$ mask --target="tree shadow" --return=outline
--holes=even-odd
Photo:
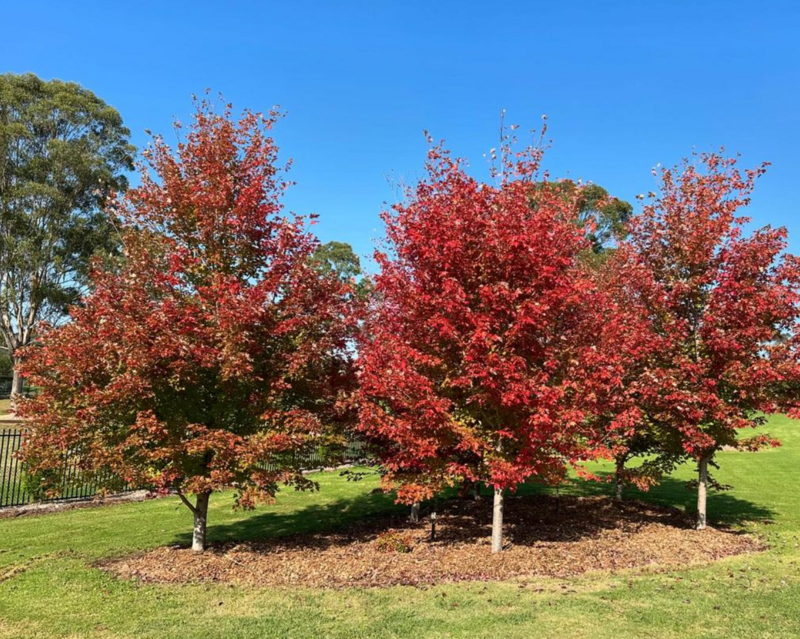
[[[709,521],[712,525],[731,526],[743,525],[747,522],[769,520],[773,518],[775,513],[769,508],[735,496],[728,492],[711,491],[708,497],[708,513]],[[632,487],[626,487],[624,491],[624,500],[637,500],[662,506],[677,508],[692,516],[696,513],[696,491],[687,488],[687,482],[668,476],[658,485],[647,491],[642,491]],[[539,484],[531,483],[521,486],[517,494],[522,495],[534,494],[590,496],[612,496],[614,491],[613,481],[593,481],[578,479],[572,479],[557,489]],[[596,473],[602,480],[612,479],[612,473]]]
[[[572,479],[557,489],[533,483],[523,485],[506,499],[506,533],[517,545],[530,545],[545,541],[570,542],[598,536],[610,528],[630,531],[649,524],[658,524],[687,529],[692,527],[696,493],[686,488],[686,482],[669,477],[647,493],[627,487],[622,505],[612,501],[613,483]],[[394,504],[394,496],[372,491],[322,504],[312,504],[289,511],[263,507],[240,520],[215,524],[213,517],[209,520],[208,539],[211,546],[228,546],[235,543],[266,542],[277,549],[284,546],[322,548],[372,540],[390,531],[412,532],[420,537],[429,533],[434,502],[423,503],[423,521],[417,524],[408,523],[408,506]],[[443,545],[473,541],[490,536],[492,500],[490,490],[483,489],[480,500],[457,497],[455,490],[447,491],[438,502],[436,543]],[[746,522],[770,520],[774,513],[769,509],[726,493],[714,492],[709,497],[709,519],[711,524],[720,527],[740,526]],[[192,539],[188,530],[176,537],[173,543],[187,547]]]
[[[400,518],[406,511],[406,507],[395,504],[393,496],[381,493],[370,492],[322,504],[312,504],[286,512],[267,506],[260,507],[245,518],[236,521],[215,524],[211,513],[208,526],[207,538],[210,545],[288,538],[300,535],[309,536],[324,532],[339,532],[345,534],[358,526],[374,526],[378,522]],[[187,532],[177,535],[173,543],[183,546],[191,544],[191,532]]]

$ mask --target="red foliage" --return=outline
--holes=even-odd
[[[515,155],[504,146],[497,186],[482,184],[467,175],[462,164],[437,145],[428,152],[427,177],[408,193],[407,201],[384,214],[390,253],[376,253],[381,272],[375,279],[376,302],[366,326],[360,352],[360,428],[379,445],[388,485],[399,485],[399,500],[410,502],[429,497],[443,486],[460,480],[483,481],[500,488],[511,488],[530,477],[556,482],[569,465],[597,454],[587,418],[614,379],[592,339],[604,322],[602,299],[579,261],[579,254],[589,248],[585,230],[577,224],[580,190],[546,181],[535,182],[541,153],[535,148]]]
[[[31,428],[23,453],[31,471],[42,478],[45,488],[56,489],[67,450],[101,480],[109,475],[156,490],[201,493],[235,486],[242,506],[273,496],[280,482],[308,486],[291,454],[319,442],[340,415],[339,401],[351,380],[351,365],[348,344],[354,325],[351,284],[320,273],[310,258],[318,243],[306,229],[306,218],[282,215],[281,195],[286,187],[270,131],[279,116],[273,112],[266,117],[247,112],[236,122],[228,106],[220,115],[206,102],[201,103],[185,138],[173,152],[159,136],[145,154],[141,184],[113,206],[119,218],[125,254],[118,264],[95,269],[92,291],[63,326],[44,328],[36,345],[27,350],[23,371],[41,391],[22,408]]]
[[[737,446],[737,430],[760,424],[760,414],[790,409],[798,403],[796,392],[800,378],[796,331],[800,310],[800,264],[794,256],[786,254],[786,229],[763,228],[746,236],[742,227],[750,220],[740,214],[765,166],[755,170],[739,171],[736,160],[705,153],[677,168],[657,171],[661,189],[632,224],[630,240],[621,246],[608,265],[616,275],[616,295],[626,313],[632,316],[639,347],[623,391],[625,404],[635,406],[657,433],[662,452],[698,459],[711,456],[723,446]],[[748,449],[773,444],[774,440],[757,436],[740,445]]]

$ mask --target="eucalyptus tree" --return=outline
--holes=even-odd
[[[18,351],[34,339],[37,325],[41,320],[56,324],[64,317],[68,307],[78,301],[94,256],[114,254],[117,242],[112,221],[102,207],[111,192],[125,190],[127,186],[125,172],[133,168],[134,148],[129,141],[130,133],[118,112],[90,91],[75,83],[57,80],[45,81],[33,75],[0,74],[0,334],[14,361],[18,363]],[[22,392],[22,377],[15,370],[11,398]]]

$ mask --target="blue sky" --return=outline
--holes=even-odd
[[[595,181],[626,200],[654,188],[650,168],[658,163],[672,164],[695,149],[740,152],[746,165],[771,160],[773,167],[759,183],[750,212],[756,223],[788,226],[792,250],[800,253],[800,218],[797,205],[800,168],[800,4],[793,2],[688,1],[654,2],[471,2],[467,1],[271,2],[17,2],[3,1],[0,71],[25,72],[82,83],[120,111],[138,147],[146,143],[145,129],[169,134],[173,118],[188,119],[192,96],[210,88],[238,106],[262,111],[277,103],[289,113],[275,133],[285,158],[294,157],[293,179],[298,182],[286,200],[292,211],[320,213],[319,237],[350,242],[361,256],[370,254],[382,230],[378,212],[398,197],[397,184],[418,178],[426,150],[422,129],[444,139],[456,154],[469,158],[477,176],[486,177],[484,153],[496,144],[500,110],[525,130],[539,126],[542,113],[548,115],[553,145],[544,162],[553,175]]]

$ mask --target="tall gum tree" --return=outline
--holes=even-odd
[[[503,494],[525,480],[559,481],[569,465],[594,456],[594,434],[584,431],[587,414],[607,383],[591,337],[604,322],[597,292],[578,257],[591,246],[580,220],[581,191],[572,183],[541,188],[539,148],[514,153],[507,137],[497,159],[496,185],[482,184],[465,173],[464,164],[436,145],[429,150],[425,178],[407,193],[406,200],[384,214],[387,250],[375,253],[380,272],[374,279],[374,301],[360,343],[360,428],[377,446],[384,468],[386,488],[397,488],[399,501],[414,504],[457,482],[483,482],[495,489],[492,551],[502,550]]]
[[[797,397],[787,390],[796,389],[800,373],[798,362],[797,324],[800,317],[800,265],[796,257],[787,253],[787,229],[766,227],[745,235],[744,228],[749,221],[740,211],[749,203],[756,179],[764,173],[766,165],[753,170],[739,170],[736,159],[714,154],[701,154],[677,167],[653,171],[661,187],[632,223],[630,237],[612,257],[624,306],[641,310],[634,327],[643,342],[645,355],[624,385],[625,402],[636,407],[657,437],[661,455],[695,460],[698,470],[697,528],[707,527],[707,489],[715,483],[709,472],[717,451],[727,446],[750,450],[778,443],[765,435],[741,436],[739,431],[763,424],[763,415],[786,409],[796,413]]]
[[[133,147],[128,143],[129,133],[118,112],[88,90],[76,84],[57,80],[44,81],[31,74],[24,75],[0,74],[0,334],[14,363],[19,364],[19,350],[33,341],[37,323],[43,320],[56,324],[83,292],[92,256],[116,251],[118,237],[102,207],[108,196],[127,187],[125,171],[133,169]],[[11,393],[14,403],[23,390],[23,380],[15,367]]]
[[[26,351],[23,368],[40,390],[37,397],[24,401],[22,410],[31,425],[21,453],[29,471],[46,491],[58,490],[65,464],[73,461],[110,491],[125,483],[164,493],[176,491],[194,515],[193,550],[205,548],[209,497],[215,491],[233,487],[239,507],[274,498],[280,485],[311,488],[297,461],[308,448],[336,440],[335,430],[352,381],[353,284],[345,277],[319,269],[313,256],[319,245],[307,229],[310,220],[282,213],[281,197],[286,187],[271,130],[279,116],[247,112],[235,120],[228,105],[220,114],[209,102],[201,102],[183,141],[173,150],[158,136],[146,152],[141,186],[128,192],[116,205],[124,246],[123,259],[112,269],[99,265],[92,275],[92,292],[74,309],[65,325],[43,329],[39,340]]]

